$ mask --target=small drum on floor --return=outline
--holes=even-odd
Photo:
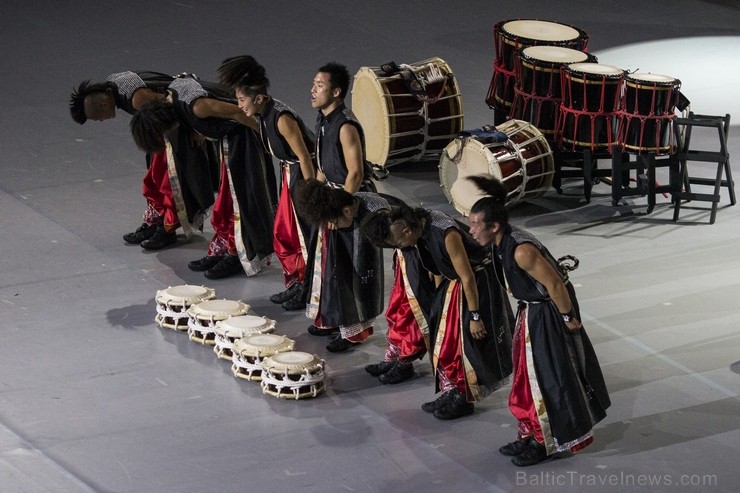
[[[284,336],[275,334],[253,334],[234,341],[232,363],[232,372],[235,377],[255,381],[260,381],[262,377],[262,370],[261,363],[265,358],[276,354],[293,350],[294,346],[294,341]]]
[[[530,122],[542,132],[548,140],[555,142],[560,105],[562,97],[561,84],[561,68],[571,63],[596,62],[596,57],[585,52],[568,48],[553,46],[532,46],[517,52],[515,66],[516,75],[515,94],[510,113],[510,118],[524,120]]]
[[[492,108],[496,110],[497,119],[496,124],[501,123],[509,113],[514,97],[515,71],[515,53],[519,50],[532,46],[544,45],[549,46],[558,46],[577,50],[586,51],[589,37],[583,30],[575,27],[554,22],[528,19],[518,19],[499,22],[494,27],[494,46],[495,52],[493,77],[491,81],[486,99],[486,103]]]
[[[172,286],[162,290],[158,290],[155,297],[157,316],[156,314],[155,321],[160,327],[183,331],[188,329],[188,318],[187,310],[192,306],[201,302],[215,298],[216,293],[213,289],[203,286],[187,285]]]
[[[673,130],[673,123],[676,117],[675,110],[680,94],[681,81],[671,76],[656,74],[635,72],[624,77],[624,88],[619,116],[619,143],[625,151],[638,153],[649,152],[657,154],[668,154],[673,152],[675,148]]]
[[[250,306],[238,300],[209,300],[190,307],[187,312],[189,317],[188,324],[188,336],[191,341],[198,342],[202,344],[211,345],[215,345],[215,326],[217,322],[233,317],[245,315],[249,312]]]
[[[362,126],[365,134],[366,158],[372,163],[385,167],[406,161],[415,161],[438,158],[442,150],[455,135],[463,129],[463,115],[460,91],[455,76],[447,63],[439,58],[432,58],[407,65],[386,64],[380,67],[361,67],[354,77],[352,92],[352,110]]]
[[[611,147],[616,141],[617,120],[616,113],[619,109],[622,87],[626,71],[618,67],[596,63],[574,63],[561,68],[561,77],[562,97],[559,124],[557,133],[560,147],[565,150],[578,150],[589,149],[593,151],[606,150],[611,151]]]
[[[235,341],[249,335],[256,334],[272,333],[275,329],[276,321],[261,316],[251,315],[242,315],[222,320],[217,322],[214,327],[215,338],[214,339],[214,351],[219,358],[232,361],[233,347]]]
[[[308,353],[295,351],[281,353],[265,358],[262,362],[262,377],[261,386],[264,394],[285,399],[298,399],[314,397],[325,390],[324,381],[324,361],[317,356]]]
[[[552,152],[549,144],[540,131],[531,124],[520,120],[510,120],[495,127],[509,137],[505,143],[487,143],[472,137],[458,137],[447,146],[440,160],[440,181],[446,197],[461,214],[468,215],[473,204],[485,195],[466,177],[476,175],[489,175],[499,179],[503,184],[507,192],[506,206],[512,205],[520,201],[541,196],[551,187],[555,167]]]

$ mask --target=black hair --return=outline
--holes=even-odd
[[[374,212],[364,219],[361,225],[361,232],[375,247],[394,247],[387,242],[391,234],[391,226],[396,220],[401,220],[410,228],[414,230],[420,230],[423,228],[424,220],[429,220],[431,214],[426,209],[420,208],[412,208],[404,204],[393,208],[389,211],[380,211]]]
[[[299,184],[296,190],[294,201],[295,207],[298,214],[312,224],[319,225],[323,224],[330,220],[333,220],[341,216],[343,208],[354,204],[354,196],[350,193],[340,188],[331,188],[315,179],[309,179]]]
[[[341,90],[340,98],[345,99],[349,88],[350,80],[350,76],[346,66],[335,62],[331,62],[324,65],[318,69],[318,72],[330,74],[330,85],[331,89],[338,88]]]
[[[255,58],[249,55],[242,55],[225,59],[217,70],[218,74],[219,82],[225,87],[234,92],[238,90],[243,92],[247,95],[252,97],[261,94],[267,94],[267,89],[270,83],[266,75],[265,68],[257,62]]]
[[[145,105],[138,111],[133,116],[130,122],[130,129],[135,142],[138,147],[145,152],[150,153],[160,152],[164,147],[164,136],[177,124],[178,120],[174,109],[170,103],[163,99],[150,102]]]
[[[483,175],[477,176],[470,176],[466,178],[471,181],[483,192],[487,195],[475,202],[470,211],[472,213],[483,213],[483,221],[487,226],[497,222],[503,226],[507,224],[509,219],[508,212],[505,205],[507,193],[502,183],[498,179]]]
[[[92,94],[106,92],[110,86],[108,83],[99,83],[91,84],[90,80],[86,80],[79,84],[78,89],[73,89],[69,101],[69,106],[71,115],[74,121],[80,124],[84,124],[88,120],[84,107],[84,102],[86,97]]]

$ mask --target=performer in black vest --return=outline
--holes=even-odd
[[[469,215],[471,233],[481,245],[491,245],[501,284],[508,286],[513,296],[520,300],[513,343],[514,374],[509,403],[510,410],[518,422],[518,435],[516,440],[498,449],[503,455],[512,456],[512,462],[520,467],[538,463],[559,452],[577,452],[593,442],[593,426],[605,417],[610,400],[595,351],[583,327],[574,288],[567,278],[567,271],[535,237],[509,223],[505,203],[506,191],[501,183],[492,177],[469,177],[488,195],[475,203]]]
[[[247,126],[255,125],[238,107],[233,99],[215,83],[202,83],[192,78],[179,78],[170,83],[167,99],[147,104],[132,120],[131,127],[137,145],[145,151],[160,148],[166,144],[164,136],[170,129],[179,124],[186,126],[205,139],[224,140],[228,143],[228,158],[222,167],[221,183],[211,219],[215,234],[210,244],[207,256],[187,264],[192,270],[205,271],[206,278],[219,279],[243,271],[252,276],[261,270],[261,263],[272,254],[272,231],[276,192],[275,178],[270,158],[264,152],[255,131]]]
[[[313,80],[311,91],[311,106],[318,110],[316,129],[316,159],[318,167],[317,179],[332,188],[340,188],[349,193],[361,191],[375,191],[371,181],[371,169],[365,160],[364,137],[361,125],[352,112],[345,106],[344,99],[349,89],[350,77],[345,66],[333,62],[320,67]],[[319,291],[308,283],[318,282],[315,273],[321,272],[323,276],[332,276],[332,270],[321,267],[318,246],[333,242],[330,238],[335,232],[328,226],[324,225],[317,228],[311,239],[306,277],[309,281],[304,290],[303,299],[309,302],[308,316],[314,319],[315,308]],[[346,331],[327,345],[327,349],[332,352],[342,352],[367,339],[372,334],[373,326],[370,325],[358,333],[350,334]],[[340,332],[338,327],[328,325],[315,318],[313,323],[307,330],[312,335],[332,335]]]
[[[176,243],[175,231],[180,223],[176,203],[182,202],[189,222],[198,222],[213,204],[213,181],[218,179],[217,175],[209,172],[209,166],[216,158],[215,149],[210,145],[191,146],[187,128],[174,130],[168,137],[173,144],[176,163],[168,163],[165,150],[146,156],[147,172],[143,180],[142,189],[147,205],[141,226],[134,232],[125,234],[123,238],[127,243],[140,244],[146,249],[155,250]],[[84,80],[70,96],[70,111],[73,119],[82,125],[88,120],[102,121],[115,118],[117,108],[132,115],[147,103],[164,98],[168,87],[175,77],[161,73],[144,71],[138,72],[128,71],[109,75],[105,82],[92,84]],[[170,178],[178,180],[181,197],[174,198]]]
[[[293,110],[282,102],[271,97],[267,91],[270,83],[264,68],[253,57],[246,55],[226,59],[218,69],[221,84],[234,90],[239,108],[250,118],[254,118],[258,122],[262,142],[266,150],[280,161],[281,171],[280,195],[275,218],[273,244],[275,253],[282,265],[286,290],[271,296],[270,301],[281,304],[285,310],[305,310],[305,301],[302,295],[311,230],[306,222],[298,217],[294,210],[293,197],[297,185],[304,180],[315,178],[315,167],[311,154],[315,147],[314,135]]]

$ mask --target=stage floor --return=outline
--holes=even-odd
[[[528,17],[578,26],[590,35],[589,48],[603,63],[676,76],[696,113],[730,114],[740,123],[737,93],[740,8],[728,1],[586,2],[460,2],[248,2],[229,0],[218,2],[50,2],[34,0],[3,5],[0,26],[3,90],[0,180],[0,321],[0,489],[4,492],[340,492],[737,491],[740,448],[740,338],[737,294],[740,289],[740,207],[731,207],[724,189],[715,225],[709,225],[708,203],[687,204],[675,224],[669,198],[658,195],[656,209],[648,215],[645,197],[630,197],[613,207],[608,184],[596,184],[589,204],[578,180],[566,180],[562,195],[553,190],[512,210],[513,223],[534,233],[557,256],[572,254],[581,260],[572,277],[579,295],[585,325],[598,353],[613,402],[606,419],[595,428],[595,443],[576,456],[520,470],[496,450],[515,436],[516,426],[507,408],[508,387],[477,404],[474,415],[446,423],[422,412],[419,405],[435,397],[429,361],[416,362],[417,377],[397,386],[383,386],[362,367],[383,358],[385,322],[380,319],[369,342],[346,354],[328,354],[324,340],[305,333],[310,322],[301,312],[285,312],[267,298],[281,289],[282,271],[275,262],[257,276],[209,281],[185,265],[205,253],[212,229],[166,250],[151,253],[122,242],[121,235],[137,227],[145,204],[140,192],[145,158],[132,142],[125,113],[110,121],[79,126],[70,119],[66,101],[82,79],[103,80],[108,74],[125,70],[188,71],[212,80],[219,63],[228,56],[251,53],[268,69],[272,95],[292,106],[312,128],[315,116],[308,95],[316,68],[331,60],[346,64],[352,74],[360,67],[441,57],[452,67],[461,89],[466,129],[494,121],[484,101],[492,73],[494,23]],[[327,392],[316,399],[293,401],[264,396],[258,384],[233,377],[228,363],[182,333],[159,328],[154,322],[156,290],[187,283],[213,287],[219,298],[244,300],[258,314],[277,320],[278,331],[296,340],[296,348],[326,358]],[[436,161],[395,166],[378,188],[412,203],[456,214],[440,187]],[[740,129],[732,125],[729,141],[731,155],[740,156]],[[696,146],[717,147],[713,135],[695,137]]]

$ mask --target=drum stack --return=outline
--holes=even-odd
[[[180,285],[157,291],[155,298],[157,314],[155,320],[160,327],[187,332],[190,340],[206,346],[212,346],[217,358],[231,362],[232,375],[241,379],[260,382],[263,394],[285,399],[303,399],[317,396],[325,390],[324,360],[313,354],[294,350],[295,342],[286,336],[274,334],[276,322],[253,313],[250,306],[239,300],[215,299],[215,290],[202,286]]]
[[[494,71],[485,102],[494,110],[494,123],[499,124],[506,120],[511,114],[515,95],[517,53],[529,47],[538,46],[548,46],[564,48],[586,52],[589,37],[582,29],[554,22],[528,19],[501,21],[494,26],[494,44],[495,56],[493,65]],[[555,58],[555,62],[559,61],[557,55],[551,55],[544,58]],[[529,94],[538,95],[533,87]],[[556,98],[558,93],[552,93]],[[526,89],[521,89],[523,94]]]

